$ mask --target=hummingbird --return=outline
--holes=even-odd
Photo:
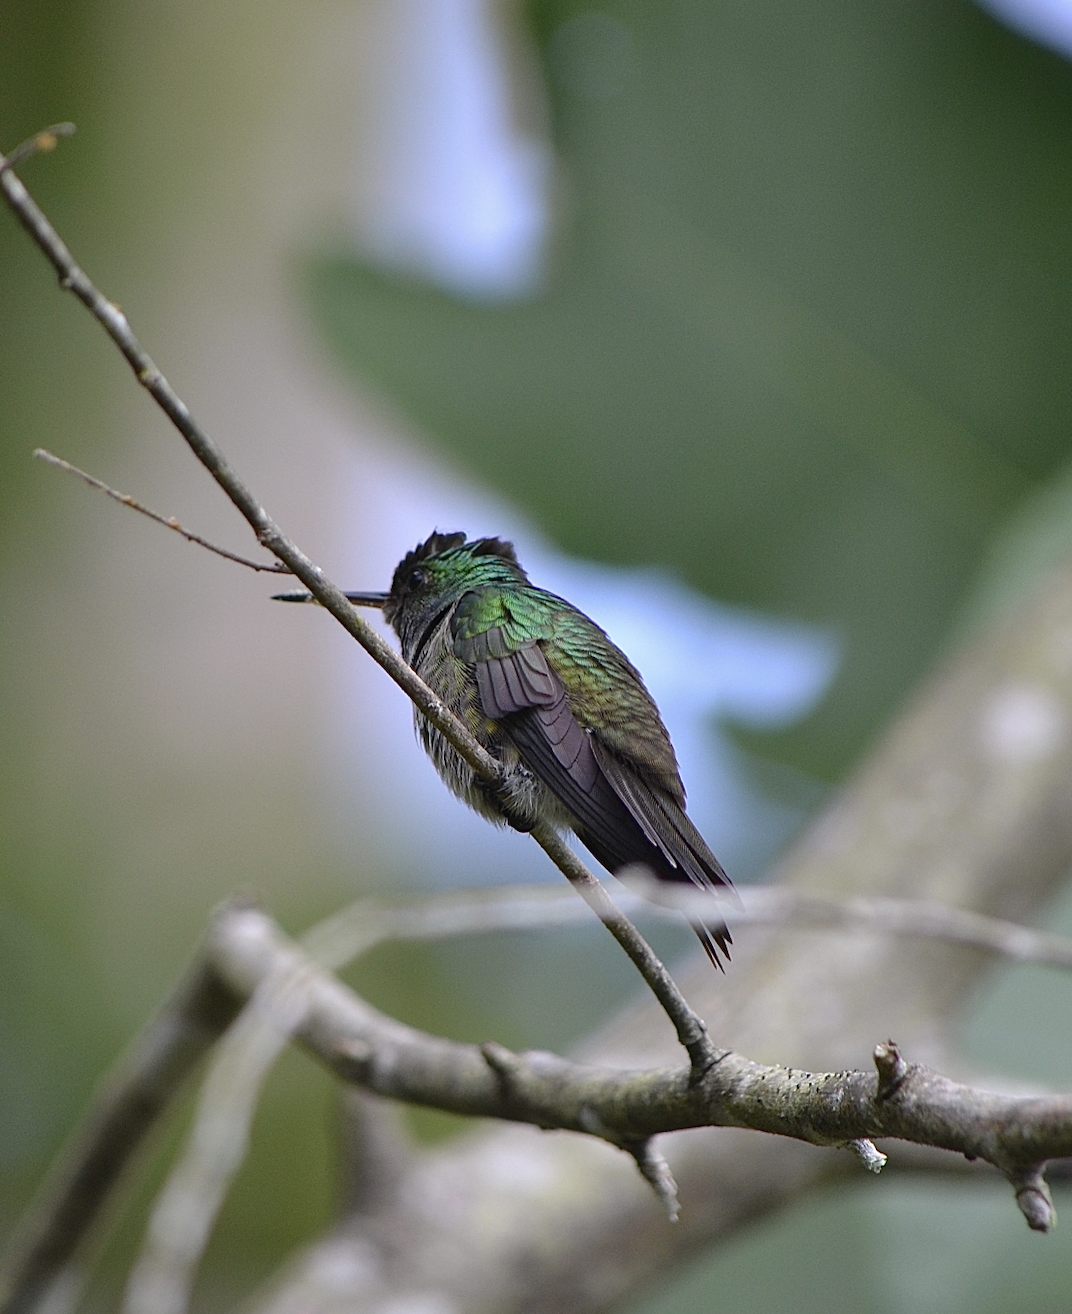
[[[593,620],[566,600],[531,583],[511,543],[493,536],[469,540],[464,533],[435,532],[401,559],[388,592],[347,592],[351,604],[380,609],[399,639],[404,659],[504,767],[504,781],[496,787],[483,780],[421,712],[414,708],[416,735],[451,792],[491,822],[527,832],[541,821],[574,833],[611,874],[638,863],[662,880],[733,892],[729,877],[686,813],[686,797],[674,749],[657,707],[634,665]],[[690,921],[712,963],[721,968],[732,936],[715,911],[710,919]],[[281,601],[313,602],[310,593],[276,594]]]

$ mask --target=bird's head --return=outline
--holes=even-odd
[[[405,653],[410,654],[432,623],[471,589],[496,583],[523,584],[529,582],[511,543],[495,538],[467,539],[464,533],[441,533],[437,531],[404,557],[395,570],[390,590],[381,600],[384,614],[399,636]]]
[[[396,568],[389,592],[347,592],[346,597],[355,605],[381,609],[399,637],[404,654],[409,661],[432,624],[471,589],[493,584],[528,584],[528,577],[518,561],[513,545],[496,537],[468,540],[463,532],[447,533],[436,531],[405,556]],[[309,593],[293,592],[275,596],[279,600],[297,602],[314,601]]]

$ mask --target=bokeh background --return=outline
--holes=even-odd
[[[75,119],[79,136],[22,173],[81,260],[284,526],[345,585],[382,588],[400,554],[435,526],[514,534],[534,575],[594,613],[642,665],[678,742],[695,815],[739,879],[755,878],[948,645],[1020,591],[1072,538],[1072,115],[1072,6],[935,0],[787,0],[493,4],[488,0],[339,0],[148,4],[143,0],[0,0],[0,142],[8,147],[49,121]],[[547,877],[530,844],[485,828],[446,796],[412,741],[405,702],[322,615],[270,605],[271,583],[209,558],[29,460],[42,444],[235,548],[241,526],[10,218],[0,233],[0,1217],[11,1222],[103,1072],[177,975],[214,903],[250,888],[295,932],[362,892]],[[1029,1235],[1000,1187],[912,1183],[892,1175],[769,1218],[635,1305],[638,1313],[733,1308],[1044,1311],[1067,1309],[1072,1242]],[[379,952],[350,975],[377,1005],[445,1034],[522,1045],[566,1045],[632,993],[631,974],[596,928]],[[246,1289],[331,1217],[337,1121],[330,1081],[294,1054],[272,1077],[253,1148],[210,1253],[199,1300],[210,1311]],[[984,1069],[1070,1086],[1069,984],[1051,974],[998,973],[962,1027],[965,1054]],[[103,1308],[136,1242],[142,1210],[189,1110],[164,1128],[88,1300]],[[456,1123],[415,1116],[420,1135],[452,1135]],[[685,953],[688,939],[660,929],[660,948]],[[1051,924],[1072,929],[1072,906],[1051,910]]]

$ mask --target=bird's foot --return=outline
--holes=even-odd
[[[528,816],[519,806],[517,782],[512,772],[507,778],[499,782],[487,781],[479,777],[475,777],[476,786],[494,809],[499,813],[509,826],[520,833],[529,833],[534,828],[537,818]]]

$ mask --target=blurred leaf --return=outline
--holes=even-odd
[[[569,551],[610,561],[670,563],[694,585],[721,597],[843,625],[848,663],[834,695],[806,728],[781,737],[781,754],[816,773],[838,772],[929,658],[989,532],[1028,485],[1063,458],[1072,432],[1072,249],[1066,230],[1072,187],[1066,144],[1072,134],[1072,68],[1010,34],[965,2],[713,4],[684,0],[657,6],[614,0],[594,16],[575,3],[536,3],[532,22],[548,59],[556,138],[567,194],[559,243],[542,294],[525,304],[464,303],[421,284],[377,275],[346,257],[321,260],[310,273],[317,318],[344,360],[397,401],[478,478],[517,500]]]
[[[958,618],[957,635],[966,634],[1009,610],[1037,586],[1043,575],[1067,562],[1072,552],[1072,466],[1066,466],[1025,500],[1008,519],[988,547],[976,582],[969,594]]]

